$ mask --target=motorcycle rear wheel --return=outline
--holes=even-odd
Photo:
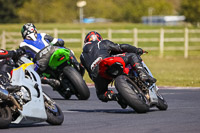
[[[64,77],[65,75],[73,86],[74,86],[75,90],[75,94],[79,100],[87,100],[90,96],[90,92],[88,87],[83,79],[83,78],[79,72],[74,68],[70,66],[66,66],[63,70]]]
[[[131,79],[124,75],[122,75],[118,76],[115,80],[115,86],[119,93],[131,108],[132,108],[138,113],[147,113],[145,112],[149,111],[149,107],[150,109],[149,103],[147,99],[144,95],[143,93],[138,87]]]
[[[12,120],[12,116],[10,108],[6,106],[7,107],[0,107],[0,129],[3,129],[8,128]]]

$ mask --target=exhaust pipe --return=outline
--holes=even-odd
[[[7,99],[9,95],[9,93],[6,89],[2,89],[0,86],[0,98],[3,99]]]
[[[20,105],[12,95],[10,95],[8,96],[11,101],[12,101],[15,106],[16,104],[16,107],[20,110],[22,110],[22,107]]]
[[[9,94],[9,93],[6,89],[2,89],[0,86],[0,98],[4,100],[9,99],[13,102],[13,103],[18,109],[22,110],[22,107],[20,105],[13,96]]]

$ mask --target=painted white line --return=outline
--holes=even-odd
[[[200,88],[200,87],[178,87],[164,86],[158,86],[159,89],[175,89],[179,90],[184,89],[197,90],[199,90]]]
[[[196,90],[200,90],[200,87],[180,87],[166,86],[158,86],[159,89],[173,89],[180,90],[185,89]],[[89,84],[88,87],[90,88],[95,87],[94,84]],[[109,88],[116,88],[113,86],[109,86]]]
[[[166,86],[158,86],[159,89],[175,89],[179,90],[186,89],[196,90],[200,90],[200,87],[180,87]],[[93,85],[95,84],[90,83],[89,83],[86,85],[90,88],[96,87]],[[116,88],[114,86],[110,86],[109,84],[109,88]],[[41,85],[45,86],[49,86],[50,85],[44,84]]]

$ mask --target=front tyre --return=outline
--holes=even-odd
[[[131,108],[132,108],[138,113],[146,113],[149,109],[150,108],[149,103],[147,99],[144,95],[142,91],[140,91],[140,89],[138,87],[131,79],[124,75],[122,75],[118,76],[115,80],[115,86],[119,93]]]
[[[158,92],[160,91],[157,91],[158,102],[156,106],[159,110],[167,110],[168,106],[167,102],[166,101],[163,96]]]
[[[10,108],[6,106],[7,107],[0,107],[0,129],[3,129],[8,128],[12,120],[12,116]]]
[[[44,96],[44,100],[45,108],[47,115],[47,120],[46,120],[49,124],[54,125],[60,125],[62,124],[64,120],[64,116],[62,111],[61,110],[57,104],[56,106],[56,103],[45,94]]]
[[[70,66],[66,66],[63,70],[63,71],[64,76],[66,76],[74,87],[75,89],[75,94],[78,98],[80,100],[87,100],[90,96],[90,92],[88,87],[83,79],[83,78],[78,71],[74,68]]]

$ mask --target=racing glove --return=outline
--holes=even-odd
[[[137,48],[137,54],[140,55],[144,54],[145,52],[146,54],[149,53],[141,48]]]
[[[21,56],[25,54],[25,51],[22,49],[16,49],[15,52],[16,57],[17,56]]]

